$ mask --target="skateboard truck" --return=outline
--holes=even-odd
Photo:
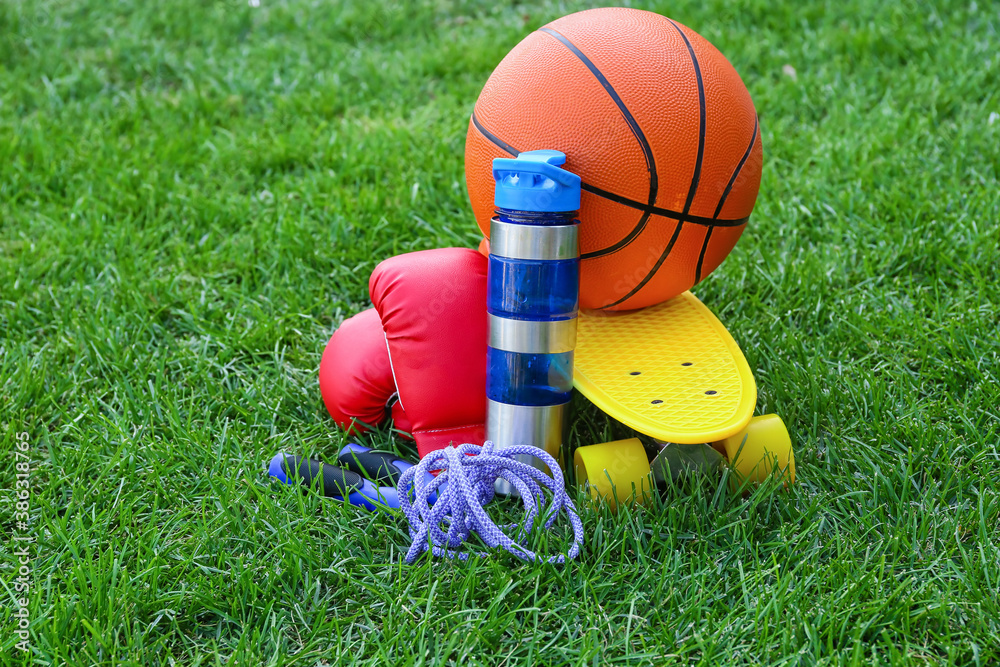
[[[586,490],[594,500],[603,499],[613,511],[621,503],[647,504],[656,487],[669,479],[675,480],[683,474],[695,471],[709,472],[726,464],[733,472],[733,482],[737,488],[746,483],[760,483],[772,475],[782,477],[787,485],[795,482],[795,465],[794,454],[786,427],[777,415],[769,414],[752,418],[744,430],[712,444],[665,444],[651,463],[647,458],[645,449],[638,438],[633,438],[581,447],[575,451],[574,462],[577,484]]]

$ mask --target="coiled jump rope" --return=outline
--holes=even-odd
[[[541,516],[545,530],[551,529],[561,512],[567,513],[573,532],[573,543],[568,552],[548,557],[545,562],[560,564],[578,555],[583,542],[583,528],[575,507],[565,490],[563,475],[556,460],[543,450],[529,446],[512,446],[496,450],[489,440],[483,445],[465,444],[432,452],[401,475],[398,485],[400,507],[408,520],[412,543],[405,557],[410,564],[429,548],[435,556],[466,560],[471,554],[486,556],[485,552],[456,550],[474,531],[491,548],[501,547],[520,559],[531,563],[543,559],[525,546],[532,528]],[[517,489],[527,514],[523,523],[497,526],[482,507],[494,498],[494,484],[499,477]],[[529,454],[545,463],[552,472],[552,478],[528,463],[516,459]],[[440,471],[435,478],[425,474],[432,471]],[[504,530],[515,531],[515,537],[509,536]]]

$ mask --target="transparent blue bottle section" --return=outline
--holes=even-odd
[[[569,402],[573,383],[573,352],[550,354],[533,354],[510,352],[489,347],[488,351],[487,396],[497,402],[519,405],[538,406],[557,405]]]
[[[490,255],[488,279],[488,313],[508,319],[542,322],[574,319],[578,313],[579,259],[543,260],[515,259]],[[488,352],[487,395],[492,400],[503,403],[531,406],[547,406],[567,403],[570,399],[573,381],[573,352],[547,353],[518,353],[489,347]],[[537,213],[497,209],[498,218],[504,223],[549,226],[579,224],[572,213]]]
[[[488,311],[492,314],[512,319],[542,321],[565,320],[575,318],[578,307],[579,260],[529,260],[504,258],[491,255],[489,261]]]
[[[545,321],[570,319],[576,316],[578,309],[579,259],[541,260],[515,259],[491,255],[489,261],[489,272],[488,309],[492,314],[513,319]],[[580,224],[573,213],[549,213],[513,210],[496,208],[498,221],[511,224],[543,226],[559,226]]]

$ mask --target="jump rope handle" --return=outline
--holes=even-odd
[[[351,442],[340,451],[336,465],[325,464],[317,460],[280,452],[271,459],[268,471],[270,476],[288,485],[300,485],[307,489],[313,488],[326,497],[346,501],[353,505],[374,511],[386,508],[399,509],[399,503],[396,487],[400,475],[414,464],[390,453],[377,452]]]
[[[337,462],[340,466],[380,484],[396,486],[400,475],[414,464],[391,453],[374,451],[369,448],[353,443],[348,443],[339,453]]]

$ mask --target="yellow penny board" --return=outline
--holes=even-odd
[[[756,385],[746,360],[739,347],[721,322],[689,291],[660,304],[639,310],[618,313],[604,311],[580,312],[574,363],[574,386],[604,412],[639,432],[667,442],[682,443],[714,442],[732,436],[746,427],[752,416],[756,401]]]

